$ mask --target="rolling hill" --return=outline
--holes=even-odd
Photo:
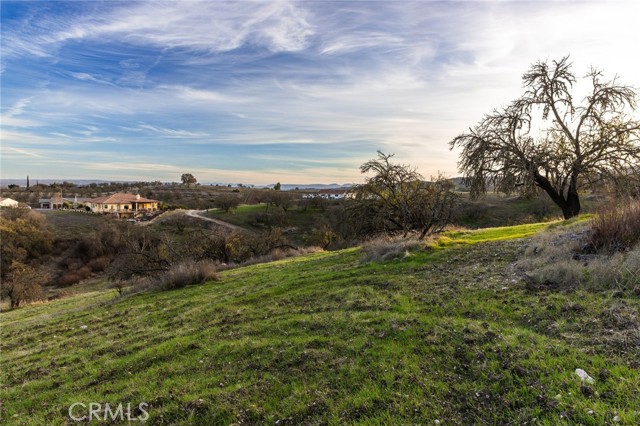
[[[639,326],[639,299],[573,289],[532,288],[512,266],[532,235],[549,227],[548,223],[475,231],[451,233],[443,243],[386,261],[365,260],[361,248],[325,252],[221,272],[219,280],[178,290],[119,296],[113,291],[94,292],[2,313],[1,417],[4,425],[70,425],[68,409],[74,403],[145,405],[149,424],[158,425],[427,425],[541,424],[628,425],[640,423],[640,366],[634,331]],[[582,381],[575,369],[585,370],[592,380]]]

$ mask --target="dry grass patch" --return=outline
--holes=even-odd
[[[197,262],[193,261],[186,261],[176,265],[156,279],[156,287],[165,290],[171,290],[185,287],[192,284],[197,284],[217,279],[217,271],[215,263],[206,261]]]
[[[604,251],[611,253],[627,250],[640,242],[640,200],[629,199],[616,204],[610,204],[600,211],[592,220],[592,241],[593,245],[597,250]]]
[[[640,244],[623,252],[617,251],[612,253],[605,249],[598,252],[593,251],[593,236],[597,231],[594,224],[601,223],[596,219],[589,225],[580,225],[564,231],[549,232],[530,239],[516,264],[517,268],[524,274],[529,283],[536,287],[567,289],[583,288],[590,291],[620,291],[635,294],[640,293]]]
[[[410,256],[411,252],[425,248],[425,241],[419,239],[414,236],[407,236],[409,237],[383,235],[369,240],[362,245],[362,262],[374,261],[379,262]]]

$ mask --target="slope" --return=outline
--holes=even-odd
[[[148,404],[149,424],[251,425],[260,424],[318,425],[451,424],[637,424],[640,420],[640,381],[637,346],[610,338],[611,333],[636,324],[639,301],[579,291],[530,290],[510,267],[524,243],[520,238],[548,227],[542,225],[478,231],[461,235],[451,234],[445,245],[387,262],[362,262],[359,249],[326,252],[223,272],[220,281],[175,291],[146,293],[119,299],[109,292],[93,293],[2,313],[2,419],[4,424],[70,424],[68,409],[72,403]],[[581,382],[574,369],[582,368],[595,378],[594,383]]]

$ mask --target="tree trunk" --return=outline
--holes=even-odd
[[[568,192],[564,207],[562,207],[563,211],[564,218],[565,220],[579,215],[581,208],[578,192],[572,189]]]
[[[561,209],[565,220],[572,218],[579,215],[581,208],[579,197],[576,187],[576,179],[572,179],[572,180],[566,199],[563,194],[557,192],[548,179],[536,172],[535,177],[536,185],[547,193],[557,206],[558,205]]]

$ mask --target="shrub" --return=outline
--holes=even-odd
[[[409,256],[411,251],[415,251],[425,246],[425,242],[414,238],[388,236],[384,235],[369,240],[362,245],[362,262],[373,261],[384,261]]]
[[[217,280],[216,267],[214,263],[206,261],[198,262],[190,261],[186,261],[173,266],[159,277],[157,283],[157,287],[163,290],[169,290],[183,288],[191,284],[198,284],[210,280]]]
[[[63,274],[58,280],[58,285],[62,287],[70,286],[76,284],[85,279],[91,276],[92,271],[88,266],[84,266],[78,269],[71,270]]]
[[[632,246],[640,242],[640,201],[631,199],[618,205],[610,204],[597,214],[592,221],[592,243],[595,249],[605,251],[611,253],[630,249]]]
[[[87,266],[94,272],[100,272],[105,270],[107,266],[111,263],[111,258],[107,256],[102,256],[97,258],[93,259],[87,263]]]

